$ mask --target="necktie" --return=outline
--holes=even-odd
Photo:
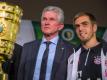
[[[46,44],[46,48],[43,55],[41,66],[40,75],[40,79],[38,80],[45,80],[46,70],[48,57],[49,50],[49,46],[51,42],[49,41],[44,43]]]

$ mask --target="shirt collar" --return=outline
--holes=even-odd
[[[59,38],[58,34],[57,36],[50,40],[53,44],[57,45],[57,43]],[[42,42],[43,43],[47,41],[45,37],[43,35]]]
[[[98,52],[102,51],[100,50],[101,48],[101,43],[99,43],[99,44],[91,48],[85,49],[82,45],[81,50],[81,52],[88,51],[89,51],[89,49],[95,53],[98,54]]]

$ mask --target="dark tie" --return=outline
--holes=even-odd
[[[49,41],[50,42],[45,42],[46,46],[46,48],[43,55],[41,66],[40,75],[40,79],[38,80],[45,80],[46,72],[47,63],[49,50],[49,46],[51,42]]]

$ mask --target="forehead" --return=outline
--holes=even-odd
[[[57,13],[54,11],[45,11],[43,14],[43,16],[47,16],[54,17],[52,16],[57,17]]]
[[[81,24],[83,22],[90,22],[90,21],[89,17],[84,15],[85,16],[81,16],[79,17],[75,20],[75,24]]]

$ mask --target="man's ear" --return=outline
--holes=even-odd
[[[59,31],[63,29],[64,28],[64,24],[59,24]]]
[[[93,27],[94,32],[98,31],[97,30],[97,24],[94,24]]]

